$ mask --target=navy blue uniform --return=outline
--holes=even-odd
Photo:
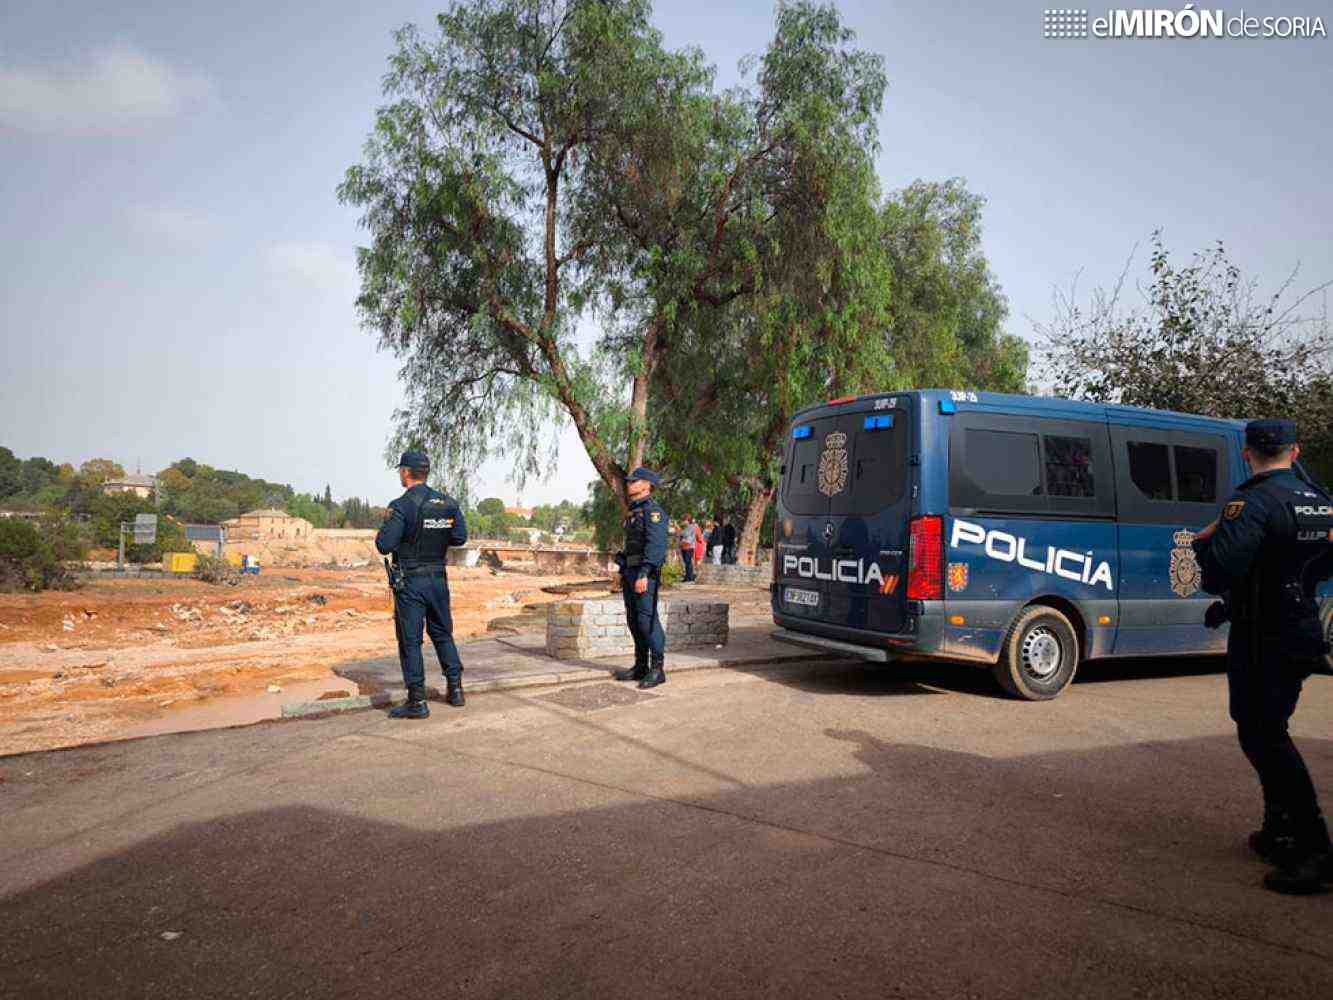
[[[1288,469],[1259,473],[1241,485],[1225,506],[1212,537],[1193,542],[1202,572],[1202,588],[1212,594],[1227,595],[1232,620],[1227,649],[1230,714],[1236,723],[1240,745],[1260,777],[1267,812],[1287,816],[1294,835],[1312,850],[1328,850],[1328,838],[1310,775],[1287,730],[1305,679],[1312,673],[1326,649],[1313,596],[1316,584],[1330,575],[1330,556],[1333,552],[1333,501]]]
[[[381,554],[390,555],[405,574],[405,586],[395,594],[395,622],[400,660],[405,684],[409,689],[424,686],[423,624],[433,643],[446,678],[453,684],[461,679],[462,663],[452,636],[452,621],[445,561],[448,547],[463,545],[468,538],[463,514],[455,500],[419,483],[389,504],[389,515],[376,536],[376,548]]]
[[[665,635],[658,616],[657,602],[661,568],[666,558],[667,544],[667,518],[661,507],[650,496],[630,504],[629,513],[624,523],[626,540],[624,549],[616,559],[622,566],[622,588],[628,626],[634,639],[637,665],[646,665],[649,653],[660,663],[665,651]],[[647,588],[643,594],[635,594],[634,583],[639,579],[647,580]]]

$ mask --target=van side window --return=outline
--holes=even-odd
[[[1218,453],[1214,449],[1174,445],[1178,500],[1189,502],[1217,502],[1217,477]]]
[[[969,476],[987,495],[1042,495],[1042,482],[1038,454],[1038,435],[1031,434],[968,428],[966,443]]]
[[[1046,435],[1043,440],[1047,489],[1050,496],[1089,498],[1095,496],[1094,478],[1091,456],[1091,442],[1089,438]]]
[[[1173,500],[1168,449],[1166,444],[1131,440],[1126,442],[1129,459],[1129,468],[1131,479],[1145,497],[1151,500],[1168,501]]]

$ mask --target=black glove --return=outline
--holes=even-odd
[[[1210,629],[1215,629],[1230,620],[1230,610],[1226,600],[1219,600],[1212,603],[1205,612],[1204,621],[1205,626]]]

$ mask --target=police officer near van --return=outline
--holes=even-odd
[[[1287,729],[1303,685],[1328,650],[1313,592],[1318,583],[1333,574],[1333,499],[1292,470],[1299,451],[1295,424],[1287,420],[1256,420],[1246,426],[1244,455],[1253,475],[1230,497],[1219,518],[1200,532],[1193,543],[1202,571],[1202,589],[1227,598],[1210,608],[1206,623],[1215,628],[1229,614],[1231,623],[1227,652],[1230,715],[1236,723],[1240,746],[1259,776],[1264,802],[1264,826],[1249,837],[1252,850],[1276,867],[1265,877],[1265,886],[1274,891],[1301,895],[1324,890],[1333,878],[1329,835],[1309,772]]]
[[[625,547],[615,556],[620,573],[628,627],[633,637],[635,649],[635,666],[614,673],[615,680],[637,681],[640,689],[652,688],[667,681],[664,668],[665,636],[658,614],[658,596],[661,569],[667,553],[667,519],[665,513],[652,497],[652,489],[661,482],[656,474],[640,466],[625,481],[630,510],[625,520]]]
[[[408,695],[406,703],[388,712],[392,718],[422,719],[428,717],[422,649],[424,626],[433,643],[447,682],[446,700],[451,706],[463,708],[462,665],[453,637],[446,560],[447,548],[460,546],[468,540],[464,518],[456,500],[427,486],[429,459],[423,451],[411,450],[402,453],[398,469],[403,495],[389,503],[389,514],[376,537],[376,549],[383,555],[392,555],[392,566],[386,562],[394,595],[394,616],[400,663]]]

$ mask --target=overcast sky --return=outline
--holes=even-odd
[[[430,23],[441,2],[184,4],[171,2],[105,4],[7,0],[0,7],[0,442],[22,457],[38,453],[59,462],[106,456],[151,472],[182,456],[310,489],[385,500],[398,490],[382,459],[391,414],[400,399],[395,362],[355,322],[353,249],[363,237],[333,189],[358,156],[375,108],[395,26]],[[1179,257],[1221,238],[1246,270],[1272,284],[1299,263],[1305,286],[1333,277],[1333,112],[1333,41],[1309,40],[1043,40],[1039,3],[847,2],[840,5],[863,45],[884,54],[891,83],[881,121],[880,175],[887,190],[920,178],[962,177],[987,199],[985,248],[1011,303],[1010,331],[1025,336],[1050,314],[1051,291],[1082,270],[1084,287],[1114,280],[1132,247],[1160,225]],[[670,45],[698,44],[719,67],[721,85],[737,82],[737,60],[762,47],[771,33],[772,4],[758,0],[660,1],[656,19]],[[584,498],[594,473],[574,435],[565,431],[559,472],[522,490],[525,503]],[[1333,3],[1247,4],[1245,14],[1321,15],[1333,28]],[[479,470],[472,496],[517,496],[502,463]]]

